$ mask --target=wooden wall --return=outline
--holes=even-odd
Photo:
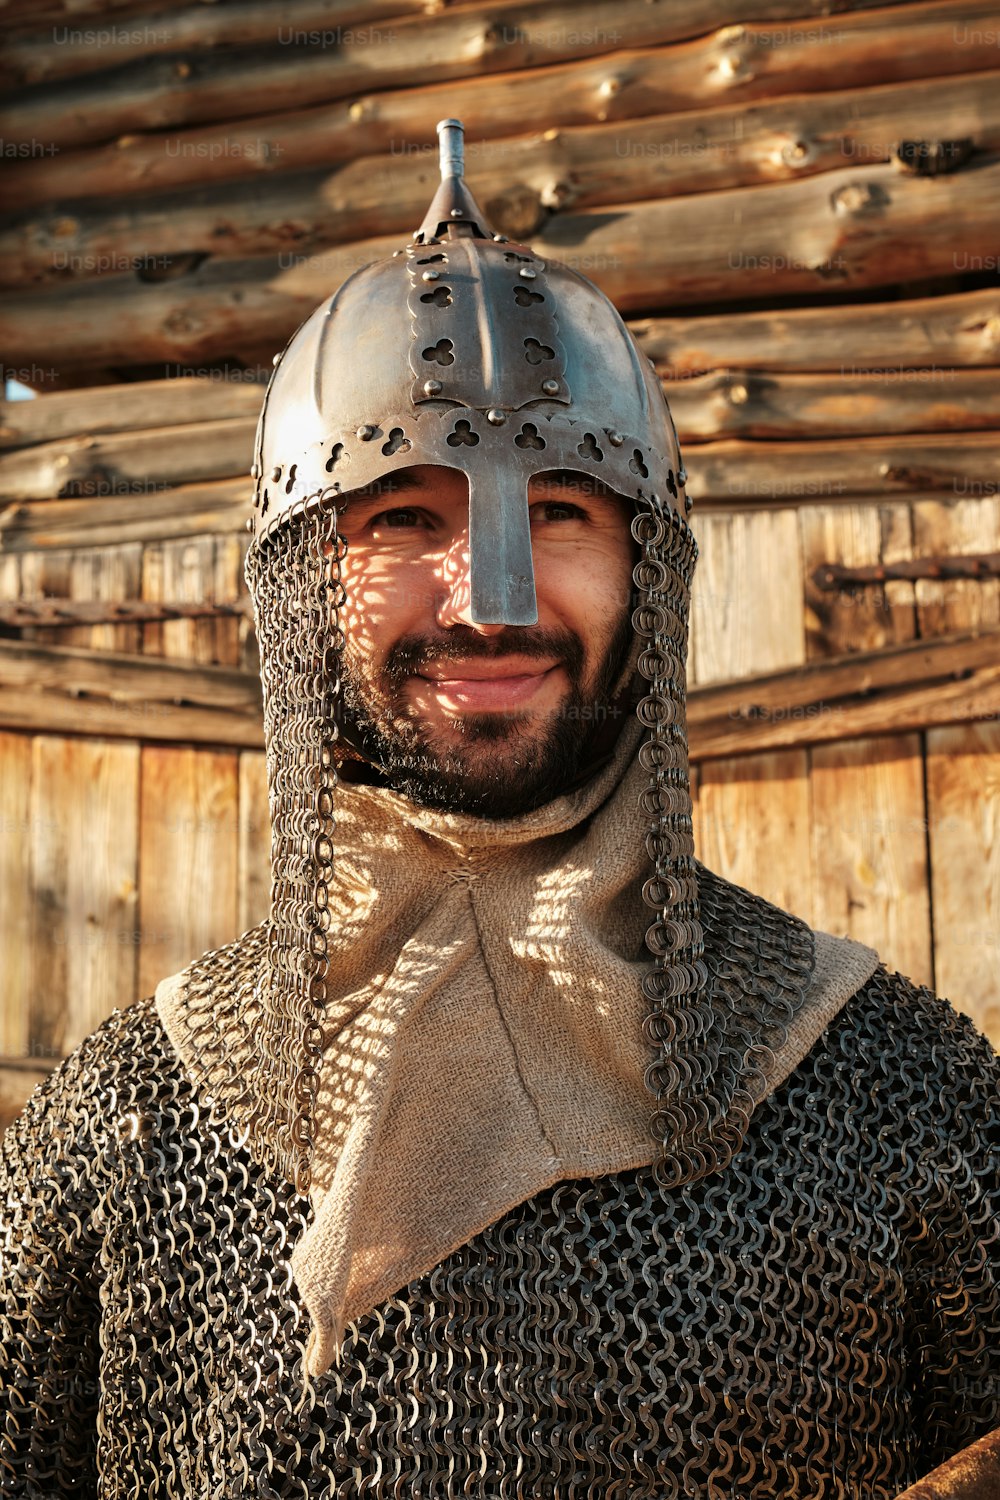
[[[354,267],[404,241],[426,206],[436,173],[433,124],[445,114],[467,121],[469,180],[499,226],[581,269],[617,300],[662,377],[683,440],[700,546],[690,670],[699,854],[710,866],[826,927],[875,944],[889,963],[948,994],[1000,1043],[1000,801],[1000,397],[1000,9],[982,2],[824,8],[810,0],[429,5],[321,0],[182,6],[8,0],[0,134],[7,158],[0,191],[0,341],[5,369],[40,391],[37,401],[5,404],[0,421],[0,923],[7,957],[0,1023],[0,1120],[15,1112],[32,1082],[108,1013],[266,912],[268,835],[254,639],[242,577],[251,436],[271,357],[300,319]],[[818,569],[867,569],[824,587]]]

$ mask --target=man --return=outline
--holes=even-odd
[[[12,1496],[370,1497],[589,1500],[887,1500],[1000,1422],[996,1059],[966,1018],[881,966],[872,951],[819,933],[695,863],[684,719],[684,659],[694,548],[676,439],[656,379],[608,302],[584,279],[492,234],[460,178],[460,125],[442,122],[443,184],[406,251],[359,273],[301,327],[277,362],[257,433],[255,517],[247,567],[261,651],[272,832],[272,896],[269,920],[160,985],[154,1000],[115,1014],[35,1096],[5,1141],[2,1483]]]

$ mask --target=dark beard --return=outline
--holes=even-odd
[[[616,740],[628,708],[609,697],[623,671],[633,639],[630,618],[626,612],[610,644],[592,688],[583,684],[583,646],[573,633],[511,627],[502,636],[484,637],[466,626],[453,626],[440,641],[414,636],[401,639],[389,654],[381,678],[382,693],[380,701],[344,660],[339,719],[344,739],[398,792],[422,806],[501,820],[528,812],[568,790],[582,775],[600,743]],[[538,658],[558,657],[570,681],[570,694],[542,728],[529,733],[530,714],[471,713],[449,721],[467,744],[480,748],[476,755],[466,755],[463,748],[437,754],[427,742],[422,724],[399,709],[399,692],[409,675],[431,661],[492,659],[513,653]]]

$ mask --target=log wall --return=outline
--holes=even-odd
[[[272,354],[315,303],[355,267],[401,243],[423,212],[435,177],[434,122],[455,113],[467,121],[469,181],[500,228],[581,269],[616,300],[660,374],[683,441],[701,553],[692,627],[690,716],[699,854],[710,866],[827,928],[875,944],[889,964],[948,995],[999,1043],[1000,857],[1000,9],[985,3],[821,4],[819,0],[619,0],[614,4],[407,4],[405,0],[231,0],[214,6],[7,0],[0,131],[6,166],[0,196],[0,341],[5,369],[40,392],[0,413],[0,883],[7,972],[0,1022],[0,1122],[13,1115],[33,1083],[112,1009],[150,992],[160,978],[252,925],[266,912],[269,840],[255,641],[242,576],[251,438]]]

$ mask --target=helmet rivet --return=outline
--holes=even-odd
[[[435,270],[425,270],[422,274],[421,279],[426,282],[431,282],[439,279],[440,273]]]
[[[491,424],[499,426],[504,424],[507,419],[507,414],[503,411],[497,408],[492,408],[487,413],[487,419]]]
[[[520,277],[524,279],[535,279],[536,275],[536,271],[529,267],[522,267],[519,272]]]
[[[435,395],[441,392],[443,388],[441,381],[434,379],[429,379],[424,384],[423,389],[425,394],[429,396]]]
[[[609,442],[616,447],[621,446],[624,440],[623,435],[617,431],[610,431],[608,434]]]
[[[279,363],[282,357],[280,352],[274,355],[272,359],[272,365],[276,367]]]
[[[453,208],[450,212],[450,216],[453,218],[459,218],[463,217],[463,210],[460,208]]]
[[[370,440],[375,434],[376,429],[372,426],[366,424],[359,427],[356,431],[356,436],[360,439],[364,441]]]
[[[270,477],[272,482],[277,482],[281,477],[282,470],[280,465],[277,465],[272,469]]]
[[[551,395],[557,394],[559,387],[558,381],[553,379],[546,379],[542,384],[541,390],[545,393]]]
[[[688,477],[686,472],[683,468],[679,468],[677,475],[677,481],[682,487],[686,485]]]
[[[256,462],[251,466],[250,473],[250,477],[254,479],[258,478],[261,470]]]
[[[508,236],[497,233],[493,235],[494,241],[500,243],[508,243]]]
[[[245,524],[245,528],[247,532],[252,532],[253,528],[253,517],[248,517]]]

